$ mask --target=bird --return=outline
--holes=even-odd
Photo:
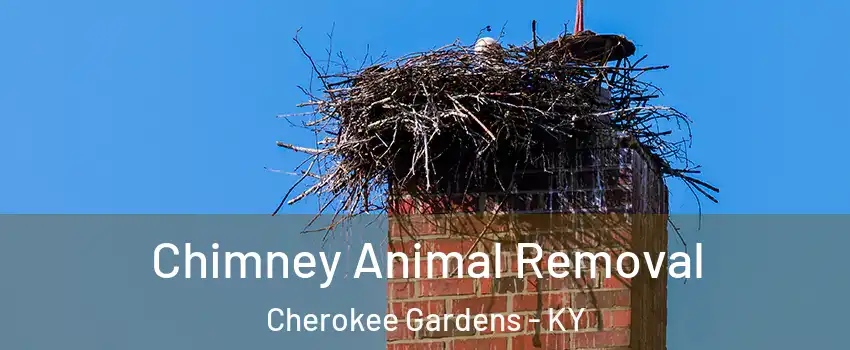
[[[494,39],[490,37],[482,37],[476,41],[474,48],[475,58],[474,60],[479,67],[491,69],[502,67],[505,59],[505,52],[501,45]]]
[[[501,46],[494,38],[490,37],[482,37],[477,40],[474,46],[474,52],[477,54],[481,54],[489,51],[492,49],[497,48],[501,51]]]

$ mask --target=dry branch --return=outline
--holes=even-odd
[[[321,211],[330,210],[339,218],[387,209],[388,192],[397,191],[424,198],[435,193],[463,194],[480,189],[507,189],[523,168],[541,164],[556,164],[557,153],[591,135],[611,135],[630,147],[639,147],[647,152],[665,175],[683,180],[691,188],[712,200],[717,189],[692,177],[698,170],[687,157],[686,149],[690,139],[689,118],[674,108],[652,104],[661,90],[640,78],[646,71],[663,70],[668,66],[641,67],[625,58],[615,64],[585,61],[574,58],[566,48],[573,36],[568,35],[538,46],[535,33],[533,43],[476,53],[470,47],[455,43],[422,53],[416,53],[363,68],[348,69],[344,61],[336,64],[338,72],[321,71],[296,37],[296,42],[322,84],[321,91],[304,91],[309,101],[299,105],[313,109],[302,126],[324,137],[310,148],[279,142],[279,146],[307,155],[309,168],[296,183],[313,182],[287,203],[295,203],[311,195],[322,197]],[[672,138],[671,126],[686,132],[685,137]],[[610,99],[600,99],[600,90],[610,91]]]

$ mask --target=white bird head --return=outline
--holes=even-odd
[[[500,44],[494,39],[490,37],[484,37],[477,40],[474,46],[474,51],[476,54],[480,54],[488,50],[495,48],[501,49]]]

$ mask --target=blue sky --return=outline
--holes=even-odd
[[[0,2],[0,78],[0,150],[4,164],[0,177],[0,213],[269,213],[293,178],[265,171],[264,167],[290,169],[299,159],[273,145],[279,139],[310,141],[308,136],[274,116],[293,111],[302,98],[295,86],[309,82],[309,68],[290,39],[297,28],[303,27],[302,37],[312,52],[321,55],[327,44],[326,32],[336,25],[335,47],[352,56],[362,56],[366,48],[392,56],[438,46],[458,38],[470,44],[482,27],[507,25],[507,42],[517,43],[528,38],[531,19],[539,21],[541,35],[552,39],[574,15],[575,2],[441,1],[243,1],[28,1]],[[850,213],[849,189],[841,184],[846,133],[850,122],[839,107],[846,70],[830,68],[848,50],[841,44],[847,4],[837,1],[808,1],[805,6],[787,1],[633,1],[591,0],[587,2],[586,26],[594,31],[626,34],[639,45],[639,54],[649,54],[648,63],[672,65],[670,70],[649,76],[666,92],[665,101],[693,117],[696,139],[690,155],[704,166],[705,178],[721,188],[721,204],[704,206],[706,213]],[[695,213],[696,204],[682,185],[672,184],[671,210],[682,213]],[[310,212],[316,208],[310,203],[287,212]]]
[[[0,1],[0,213],[270,213],[294,178],[267,171],[263,168],[292,169],[301,159],[274,146],[277,139],[308,143],[313,138],[274,116],[294,111],[303,98],[295,86],[309,83],[310,69],[291,39],[298,27],[309,50],[320,55],[327,46],[326,33],[336,25],[335,47],[352,56],[362,56],[367,48],[393,56],[434,47],[459,39],[470,44],[483,26],[507,26],[506,42],[518,43],[529,38],[531,20],[537,19],[542,37],[553,38],[574,15],[575,1],[302,1],[92,1]],[[666,91],[664,101],[694,118],[693,158],[704,166],[706,180],[721,188],[720,204],[705,204],[704,213],[850,213],[850,188],[844,184],[848,169],[846,143],[850,121],[843,105],[848,71],[840,65],[848,51],[846,22],[850,3],[835,0],[785,1],[639,1],[587,0],[586,26],[597,32],[626,34],[638,44],[638,54],[649,54],[647,64],[670,64],[670,70],[649,77]],[[812,311],[810,284],[784,277],[787,253],[817,262],[826,256],[835,265],[847,243],[844,233],[812,231],[805,242],[792,233],[768,238],[757,234],[728,236],[688,236],[706,242],[707,269],[717,270],[701,282],[670,285],[671,348],[783,348],[807,348],[819,341],[825,345],[841,331],[818,328],[843,324],[841,312]],[[786,276],[804,276],[822,286],[820,300],[838,300],[845,289],[828,267],[790,273]],[[683,186],[671,182],[671,210],[675,213],[695,213],[698,207]],[[822,315],[818,320],[779,337],[776,331]],[[284,212],[311,213],[316,207],[307,203]],[[830,248],[838,251],[819,256],[817,250]]]

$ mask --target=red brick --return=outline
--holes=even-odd
[[[404,276],[404,270],[405,262],[400,259],[394,259],[391,263],[392,272],[391,279],[405,279],[409,280],[417,278],[415,269],[418,264],[419,268],[419,278],[424,279],[428,279],[428,267],[429,263],[427,259],[415,260],[411,256],[406,263],[407,267],[407,277]],[[434,259],[432,263],[434,274],[433,278],[443,278],[442,259]],[[454,272],[454,269],[450,269],[449,273]],[[466,275],[465,278],[469,278]]]
[[[443,268],[444,264],[442,259],[432,259],[430,262],[427,258],[419,262],[420,268],[420,278],[425,279],[429,279],[429,265],[430,263],[433,273],[432,278],[437,279],[445,279],[445,276],[443,272]],[[453,258],[449,262],[448,270],[449,276],[456,277],[458,276],[454,274],[457,268],[457,264]],[[469,277],[464,275],[464,279]]]
[[[446,310],[445,305],[445,301],[441,300],[436,300],[432,301],[418,301],[396,302],[392,302],[388,304],[388,313],[395,315],[399,319],[405,319],[408,311],[413,308],[419,309],[426,314],[444,314]]]
[[[499,337],[497,338],[483,338],[473,339],[455,340],[451,342],[450,350],[506,350],[508,346],[508,337]]]
[[[390,217],[396,216],[400,216],[404,217],[415,212],[415,205],[414,201],[410,198],[395,198],[391,206],[388,206],[387,212]]]
[[[453,213],[470,213],[475,212],[478,208],[478,200],[477,196],[467,195],[465,196],[433,196],[427,200],[415,199],[411,197],[395,198],[387,210],[389,217],[416,218],[421,216],[430,214]]]
[[[525,290],[528,292],[547,291],[549,290],[549,279],[542,279],[535,277],[526,277],[526,286]]]
[[[629,330],[614,330],[612,331],[599,331],[576,333],[573,334],[575,349],[584,348],[593,348],[619,346],[629,346]]]
[[[627,230],[618,230],[609,234],[613,244],[619,246],[626,247],[630,246],[631,238],[631,233]]]
[[[650,348],[664,348],[664,323],[631,325],[631,281],[614,278],[590,278],[585,268],[582,278],[544,278],[539,285],[534,277],[522,278],[519,283],[508,273],[497,281],[494,275],[487,279],[427,278],[427,252],[434,252],[466,254],[471,249],[493,247],[490,235],[474,247],[475,238],[491,220],[489,215],[467,217],[463,215],[443,216],[420,215],[400,217],[397,212],[435,213],[439,210],[469,210],[468,204],[488,203],[485,207],[499,202],[507,194],[490,194],[480,200],[460,201],[444,207],[426,205],[406,198],[390,218],[391,246],[410,255],[414,252],[410,234],[421,238],[420,261],[405,262],[411,273],[407,279],[401,279],[399,265],[393,264],[394,279],[388,284],[389,310],[403,318],[411,307],[422,308],[426,314],[462,313],[469,307],[472,314],[522,312],[522,329],[516,332],[497,330],[498,325],[492,325],[485,331],[463,333],[452,330],[442,333],[440,342],[427,337],[424,332],[412,335],[406,331],[389,332],[388,350],[449,350],[490,349],[539,350],[532,344],[534,325],[526,321],[530,317],[536,317],[538,291],[542,291],[543,313],[541,323],[548,323],[548,308],[586,308],[579,321],[577,333],[572,331],[572,318],[566,312],[561,320],[568,332],[552,333],[543,328],[542,349],[585,349],[603,350],[626,349],[631,337],[646,339]],[[599,221],[603,216],[567,215],[504,215],[507,220],[497,219],[489,230],[510,233],[523,242],[525,235],[535,234],[545,242],[551,235],[572,249],[584,249],[592,251],[625,249],[632,235],[643,237],[652,227],[627,217],[616,221]],[[647,314],[663,318],[663,293],[643,294],[664,289],[664,279],[656,284],[638,285],[633,292],[649,301]],[[640,191],[649,193],[647,200],[653,201],[667,195],[660,179],[641,173]],[[502,244],[501,272],[516,271],[516,244]],[[657,237],[647,237],[646,242],[635,242],[652,246],[632,249],[666,250],[666,235],[660,231]],[[609,182],[627,187],[632,185],[631,175],[637,171],[648,172],[629,168]],[[637,210],[658,210],[666,212],[666,201],[662,201]],[[548,264],[548,255],[544,255],[540,267],[545,274]],[[414,267],[420,267],[420,278],[414,278]],[[435,266],[438,274],[442,272],[441,266]],[[575,266],[564,268],[571,273]],[[456,266],[450,266],[449,272],[453,272]]]
[[[501,277],[497,279],[491,278],[479,279],[481,286],[480,290],[482,294],[507,294],[522,293],[525,287],[525,283],[524,279],[516,277]]]
[[[394,259],[389,262],[391,274],[386,277],[389,279],[410,279],[415,278],[415,272],[414,268],[418,262],[412,260],[412,258],[405,262],[401,259]],[[407,268],[407,276],[404,275],[405,269],[404,271],[405,265]]]
[[[508,255],[503,254],[502,256],[501,254],[500,272],[504,273],[510,271],[510,270],[512,263],[512,259],[513,258]],[[492,256],[491,259],[492,261]]]
[[[602,288],[613,289],[621,289],[628,288],[631,282],[630,279],[624,278],[620,276],[613,276],[609,278],[604,278],[602,281]]]
[[[602,310],[602,328],[620,328],[629,327],[631,323],[631,310]]]
[[[434,218],[426,216],[402,216],[398,217],[390,218],[390,237],[399,237],[412,239],[418,237],[440,234],[441,230],[441,226]]]
[[[535,348],[533,341],[533,335],[523,335],[519,336],[515,336],[511,338],[512,348],[514,350],[538,350],[541,348]]]
[[[500,313],[507,312],[507,297],[501,296],[489,296],[485,297],[476,297],[452,300],[451,312],[456,314],[465,313],[467,308],[469,308],[471,314]]]
[[[405,325],[400,324],[396,326],[396,330],[387,330],[386,335],[387,341],[410,340],[415,338],[415,332]]]
[[[512,343],[512,350],[539,350],[543,349],[548,350],[565,350],[570,348],[570,334],[562,333],[556,334],[540,334],[541,347],[535,347],[533,340],[535,335],[525,335],[512,337],[511,341]]]
[[[539,290],[546,291],[560,291],[577,290],[596,289],[598,285],[598,280],[585,275],[578,278],[570,276],[563,278],[553,278],[545,274],[545,278],[539,279],[535,276],[526,277],[526,291],[531,292],[535,292]]]
[[[464,295],[475,294],[474,279],[468,278],[457,278],[455,279],[444,279],[422,280],[420,282],[420,296],[441,296]]]
[[[387,350],[445,350],[445,344],[442,342],[422,342],[420,343],[390,344],[387,345]]]
[[[394,241],[388,244],[388,252],[403,253],[407,255],[413,257],[416,250],[415,247],[416,241],[410,240],[404,240],[402,241]],[[420,255],[423,248],[420,245]]]
[[[410,226],[411,232],[419,237],[429,235],[441,235],[446,234],[447,228],[446,223],[440,220],[436,220],[432,217],[424,217],[424,219],[412,222]]]
[[[483,279],[478,279],[479,283],[479,291],[483,294],[490,294],[492,291],[493,285],[492,278],[481,278]]]
[[[420,272],[422,278],[427,277],[427,263],[428,253],[434,253],[438,252],[447,254],[452,253],[458,253],[462,258],[473,246],[473,241],[464,239],[439,239],[421,240],[418,251],[422,259],[421,263],[423,268]],[[397,253],[402,253],[410,257],[409,261],[412,261],[414,255],[417,251],[416,246],[417,241],[409,240],[404,240],[400,241],[394,241],[388,245],[388,252]],[[442,271],[441,264],[443,260],[435,258],[435,275],[442,276]],[[458,259],[451,257],[447,259],[453,266],[449,269],[449,273],[454,272],[456,263]],[[414,272],[411,268],[408,277],[415,277]],[[394,272],[393,276],[397,278],[401,275]]]
[[[448,253],[455,252],[464,255],[468,252],[473,245],[474,241],[465,239],[435,239],[433,240],[426,241],[426,252],[437,252]]]
[[[438,329],[431,329],[423,328],[418,332],[421,339],[448,338],[472,336],[476,334],[476,330],[470,326],[469,328],[461,328],[455,321],[457,320],[450,320],[446,328],[440,325]]]
[[[623,307],[630,306],[630,294],[629,290],[594,290],[575,294],[573,298],[573,307],[580,308],[602,308]]]
[[[388,296],[391,300],[398,299],[407,299],[412,298],[416,296],[416,290],[414,282],[389,282],[388,285]]]
[[[513,296],[512,309],[513,312],[533,311],[537,311],[538,307],[538,297],[537,292],[533,294],[525,294]],[[551,307],[552,308],[557,308],[569,306],[569,296],[561,293],[542,293],[542,305],[544,311]]]
[[[570,276],[562,279],[548,278],[550,282],[549,286],[550,290],[554,291],[577,290],[583,290],[598,287],[598,280],[585,274],[584,273],[581,277],[577,278]]]

